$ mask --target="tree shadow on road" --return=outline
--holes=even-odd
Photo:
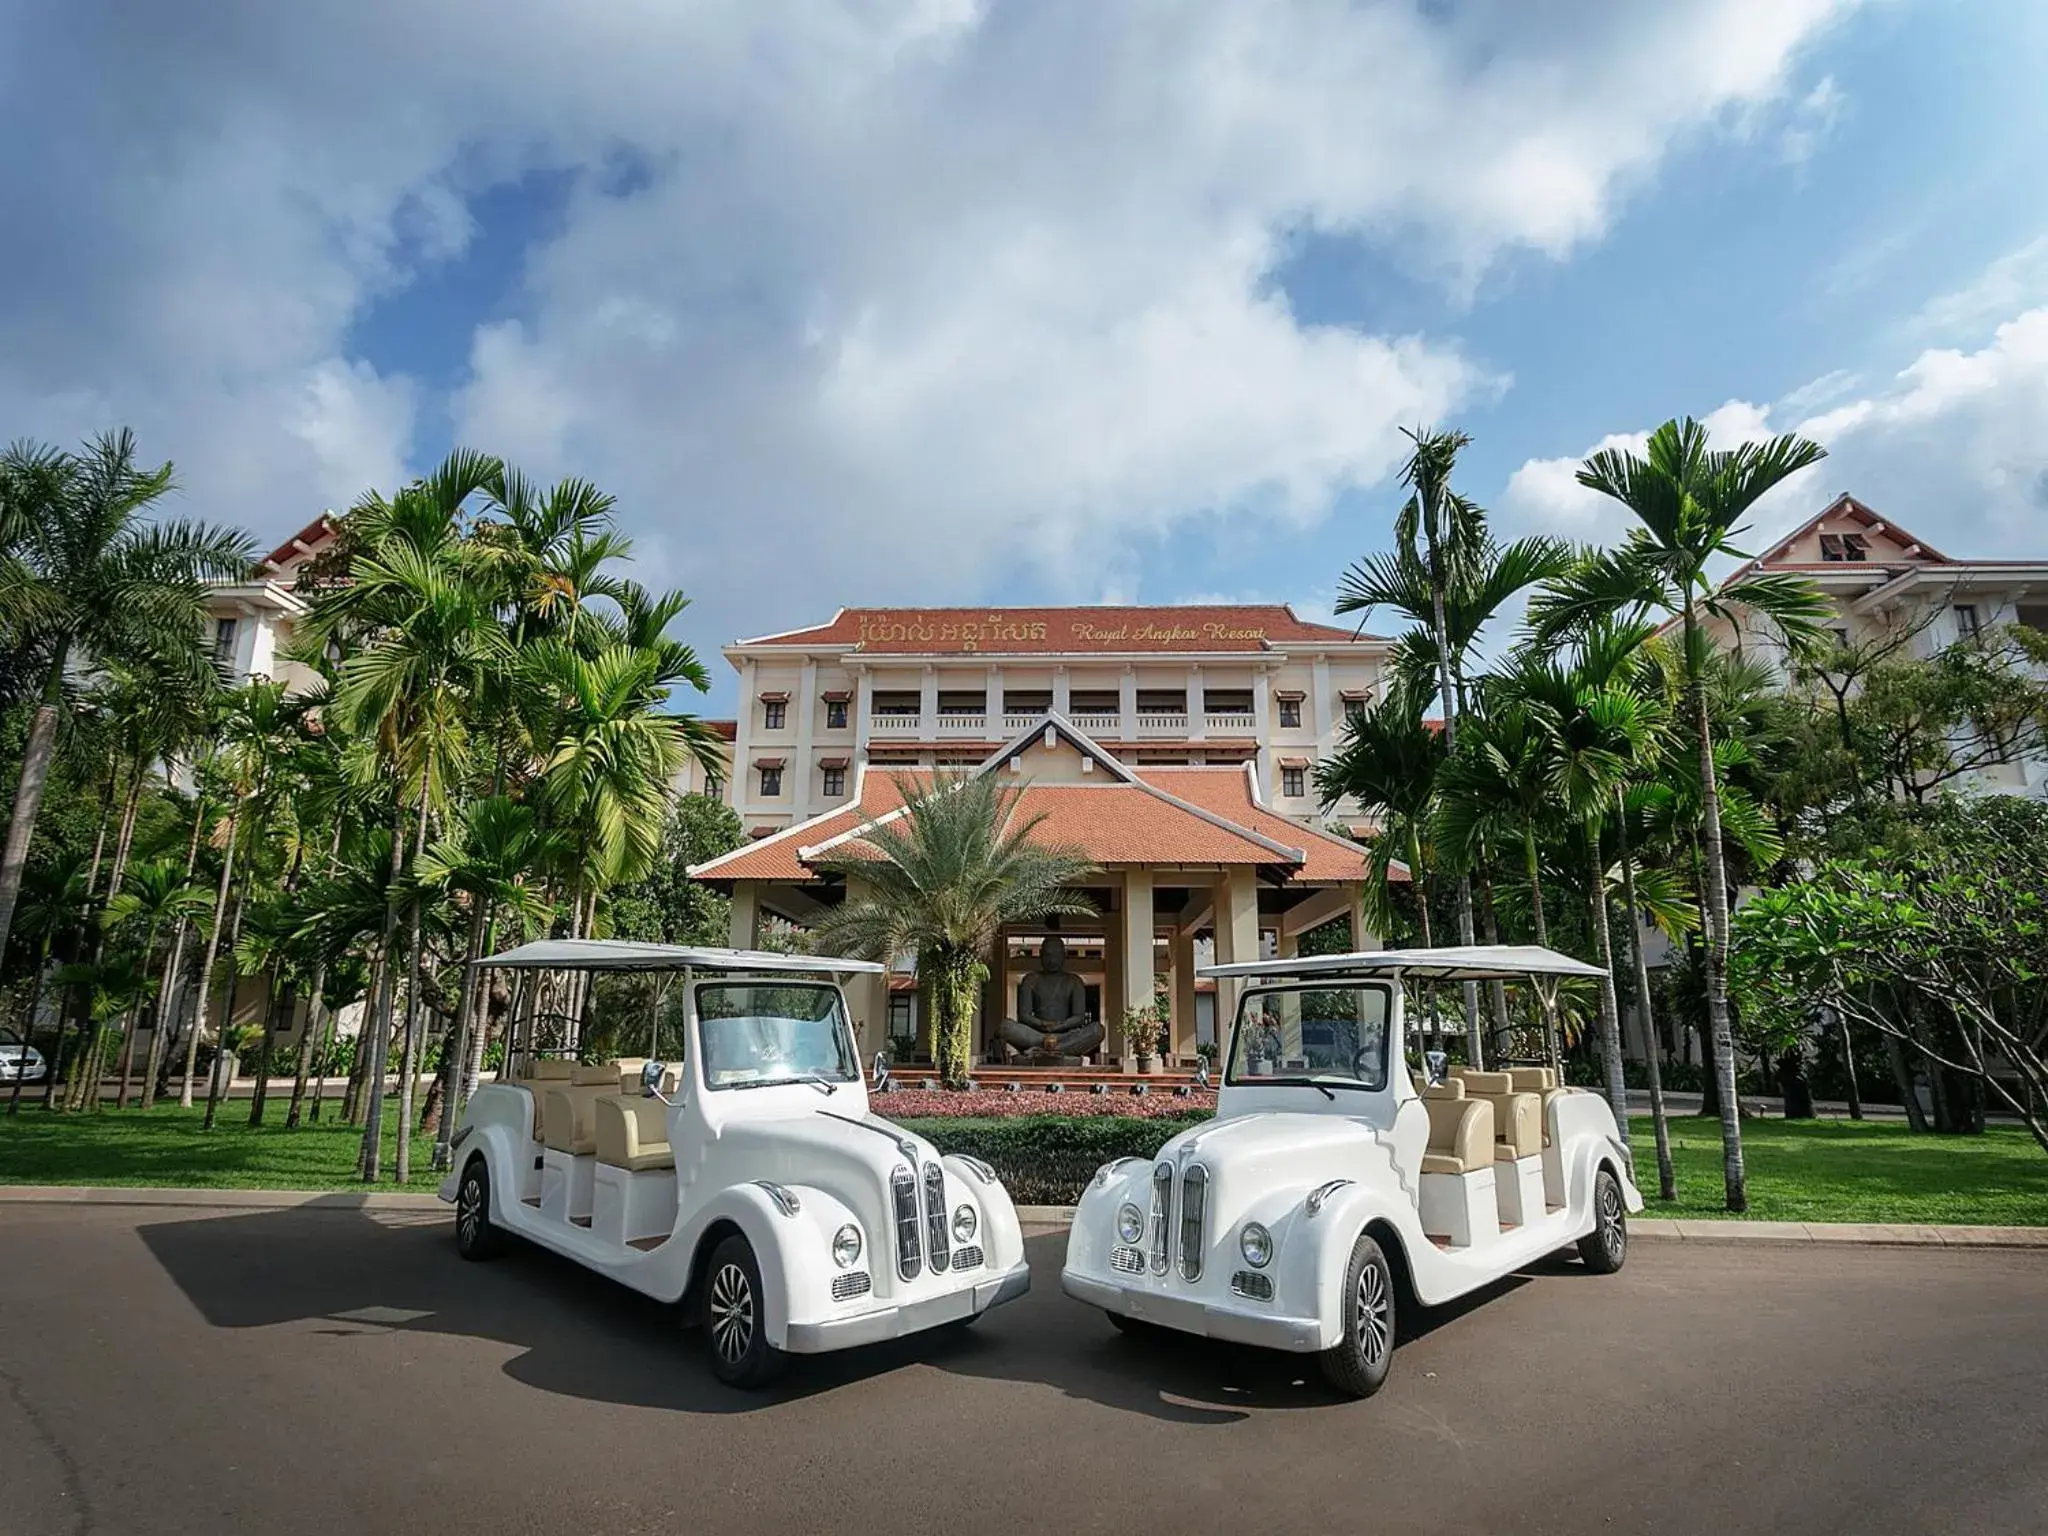
[[[1346,1401],[1324,1385],[1314,1359],[1171,1334],[1126,1338],[1095,1309],[1066,1298],[1058,1289],[1064,1234],[1029,1239],[1033,1290],[968,1327],[936,1330],[874,1346],[795,1360],[775,1389],[748,1394],[718,1384],[705,1362],[701,1335],[684,1327],[679,1308],[652,1300],[523,1241],[496,1264],[467,1264],[456,1256],[449,1220],[432,1213],[374,1213],[340,1195],[299,1208],[197,1216],[142,1225],[138,1235],[209,1325],[230,1330],[300,1325],[331,1334],[426,1333],[490,1341],[513,1349],[504,1374],[538,1390],[609,1403],[710,1415],[766,1411],[919,1364],[970,1378],[1043,1384],[1075,1398],[1160,1420],[1197,1425],[1234,1423],[1257,1411],[1327,1407]],[[1403,1337],[1421,1337],[1524,1280],[1516,1275],[1451,1306],[1410,1315]]]

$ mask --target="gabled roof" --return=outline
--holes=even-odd
[[[1101,866],[1255,866],[1287,879],[1319,883],[1364,880],[1367,856],[1356,844],[1317,831],[1267,809],[1256,800],[1249,766],[1206,769],[1129,767],[1059,717],[1049,717],[990,757],[976,772],[993,773],[1051,732],[1103,766],[1098,781],[1043,783],[1026,779],[1018,785],[1018,814],[1039,820],[1033,838],[1049,846],[1073,847]],[[927,777],[924,771],[896,775],[863,763],[857,773],[854,801],[690,869],[692,877],[708,880],[809,881],[826,858],[858,856],[863,834],[869,825],[886,825],[902,815],[902,785]]]
[[[335,537],[337,530],[332,513],[324,512],[268,554],[258,568],[267,573],[276,573],[299,563]]]
[[[865,654],[1061,654],[1096,651],[1106,654],[1264,652],[1278,645],[1382,643],[1379,638],[1346,628],[1302,620],[1285,604],[1242,605],[1090,606],[1007,608],[841,608],[828,623],[738,641],[735,646],[842,647]]]

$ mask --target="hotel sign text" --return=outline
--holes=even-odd
[[[859,614],[858,645],[864,649],[927,652],[1138,650],[1255,646],[1267,639],[1265,627],[1217,620],[1197,622],[1124,619],[1115,623],[1063,617],[1052,621],[999,612],[980,613],[947,611],[924,614],[896,612]]]

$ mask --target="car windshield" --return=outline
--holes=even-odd
[[[1391,989],[1381,982],[1342,985],[1294,985],[1251,989],[1241,998],[1226,1075],[1227,1084],[1298,1084],[1377,1091],[1386,1087]]]
[[[809,1082],[830,1086],[859,1080],[858,1059],[836,987],[812,983],[762,983],[722,982],[701,984],[696,991],[705,1081],[710,1089],[721,1090]]]

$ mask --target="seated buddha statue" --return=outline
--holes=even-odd
[[[1079,1059],[1094,1050],[1104,1040],[1103,1026],[1088,1017],[1084,982],[1065,970],[1066,953],[1063,940],[1056,936],[1046,938],[1039,951],[1039,967],[1018,984],[1016,1017],[1002,1021],[999,1032],[1003,1041],[1029,1057]]]

